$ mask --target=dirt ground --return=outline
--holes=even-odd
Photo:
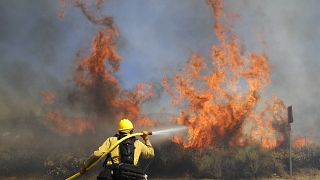
[[[306,174],[305,173],[303,174],[294,175],[291,179],[290,177],[285,178],[277,177],[271,178],[269,179],[271,180],[276,180],[287,179],[302,180],[320,180],[320,171],[316,171],[318,172],[314,172]],[[270,180],[268,179],[266,179],[266,180]]]

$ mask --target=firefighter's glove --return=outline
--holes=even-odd
[[[80,174],[85,174],[86,172],[87,171],[85,167],[81,167],[80,170]]]
[[[149,139],[149,132],[147,131],[142,131],[143,135],[140,136],[144,139],[144,141],[150,140]]]

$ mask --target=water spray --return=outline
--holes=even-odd
[[[180,131],[187,129],[187,127],[185,126],[181,126],[179,127],[175,127],[167,129],[154,131],[152,132],[148,132],[151,133],[151,135],[165,135]]]

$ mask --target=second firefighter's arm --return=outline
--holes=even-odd
[[[84,166],[86,168],[87,168],[93,164],[95,162],[106,152],[107,152],[110,146],[110,138],[109,138],[95,151],[94,151],[92,155],[85,161]]]

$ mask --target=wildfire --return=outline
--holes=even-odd
[[[226,143],[230,145],[243,145],[250,141],[257,141],[257,137],[261,139],[261,146],[268,148],[276,147],[284,137],[276,134],[275,124],[282,124],[283,120],[282,115],[278,122],[273,119],[273,115],[279,115],[278,111],[282,113],[285,106],[279,101],[274,101],[264,110],[260,113],[255,113],[263,89],[269,84],[271,71],[267,56],[263,53],[244,53],[241,47],[239,40],[230,27],[224,26],[223,2],[220,0],[210,0],[206,2],[213,11],[214,27],[214,32],[219,41],[219,45],[212,45],[210,59],[206,59],[202,56],[198,54],[192,55],[183,70],[170,79],[166,78],[163,79],[163,84],[167,92],[172,98],[172,103],[179,109],[180,114],[176,119],[177,124],[188,126],[188,138],[174,137],[173,141],[186,147],[200,148],[209,145],[220,145]],[[250,130],[244,125],[251,124]]]
[[[249,131],[245,132],[250,139],[262,145],[262,147],[270,149],[276,147],[285,140],[285,133],[287,130],[287,124],[286,113],[287,115],[286,107],[283,102],[283,101],[277,98],[274,98],[266,103],[265,108],[260,112],[254,112],[247,118],[249,122],[245,122],[248,123],[252,123],[252,127]],[[243,125],[249,125],[245,124]]]
[[[207,3],[213,13],[213,31],[220,43],[212,45],[209,59],[199,54],[192,54],[184,68],[173,77],[165,77],[161,82],[172,99],[172,104],[178,109],[179,114],[175,119],[176,123],[188,127],[188,135],[186,139],[175,135],[173,141],[187,148],[199,148],[211,145],[243,146],[249,143],[257,143],[266,148],[274,148],[280,145],[285,138],[286,127],[285,123],[286,107],[280,99],[275,98],[267,102],[264,106],[260,107],[260,95],[270,82],[271,69],[266,53],[245,52],[239,39],[233,30],[228,19],[229,15],[224,14],[222,0],[208,0]],[[96,16],[85,2],[80,0],[73,0],[72,4],[80,9],[87,19],[100,29],[92,40],[90,52],[79,51],[74,68],[73,78],[77,91],[72,95],[74,103],[81,103],[86,111],[92,112],[105,119],[109,118],[116,120],[126,117],[132,119],[139,126],[155,126],[156,122],[141,114],[141,104],[153,97],[154,92],[152,84],[138,84],[134,90],[123,90],[115,74],[120,71],[121,58],[117,51],[117,41],[120,34],[112,18],[108,16]],[[56,114],[51,114],[49,120],[59,132],[69,128],[68,121]],[[92,120],[72,120],[69,122],[81,122],[74,128],[84,127],[88,130],[95,126]],[[94,8],[101,9],[103,1],[96,0]],[[65,8],[65,0],[60,0],[61,7]],[[80,125],[84,121],[92,124],[84,126]],[[75,132],[79,131],[69,130]]]
[[[294,138],[293,143],[293,147],[296,148],[301,148],[306,147],[314,143],[312,141],[311,139],[308,139],[305,137],[298,136]]]
[[[122,89],[115,75],[120,70],[121,58],[117,51],[117,41],[120,35],[112,17],[108,16],[103,16],[99,17],[95,15],[94,11],[91,11],[86,1],[78,0],[70,0],[69,3],[79,8],[87,19],[100,29],[93,39],[91,46],[90,52],[80,51],[77,55],[74,67],[73,78],[76,90],[69,93],[73,104],[81,104],[83,111],[90,112],[100,117],[93,120],[86,118],[65,118],[57,112],[51,112],[47,113],[47,121],[52,124],[56,132],[63,134],[67,132],[70,134],[80,134],[86,131],[94,132],[95,126],[99,123],[94,123],[97,119],[114,122],[126,117],[133,120],[137,126],[155,126],[156,122],[145,116],[142,115],[140,106],[144,102],[150,99],[153,95],[153,84],[138,84],[134,90],[130,91]],[[59,15],[62,19],[64,15],[64,9],[66,5],[66,0],[60,0],[61,11]],[[103,0],[96,0],[95,5],[97,9],[101,8]],[[44,101],[50,101],[50,96],[42,94]]]

